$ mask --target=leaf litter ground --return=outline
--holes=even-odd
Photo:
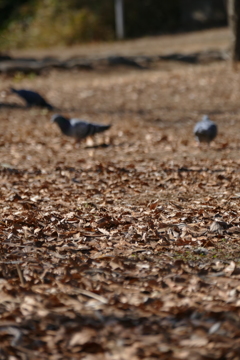
[[[190,66],[176,64],[143,71],[121,69],[105,72],[62,72],[54,70],[41,77],[1,76],[0,141],[1,167],[0,174],[1,187],[0,300],[0,359],[120,359],[239,359],[240,347],[240,220],[239,213],[240,191],[239,185],[240,95],[240,74],[232,72],[228,63],[216,62],[211,64]],[[65,114],[105,124],[112,123],[111,130],[96,137],[93,142],[75,144],[73,140],[62,136],[55,124],[50,123],[51,112],[34,108],[28,109],[13,95],[9,95],[5,90],[14,83],[16,87],[33,88],[44,95]],[[192,134],[193,126],[205,113],[219,125],[219,135],[210,148],[198,148]]]

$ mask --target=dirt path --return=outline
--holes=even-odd
[[[2,76],[0,86],[0,178],[1,186],[0,255],[0,359],[132,359],[239,359],[240,226],[239,205],[240,75],[231,71],[229,64],[216,62],[209,65],[190,65],[168,64],[157,70],[136,71],[121,69],[109,72],[62,72],[54,70],[45,76],[36,77],[17,75],[13,78]],[[73,140],[61,135],[57,127],[50,123],[52,112],[35,108],[26,109],[21,101],[6,92],[10,85],[35,89],[40,92],[65,115],[81,117],[91,121],[113,125],[109,131],[95,138],[94,143],[76,145]],[[219,135],[209,149],[198,149],[192,133],[193,125],[206,113],[219,125]],[[213,223],[216,213],[222,216],[221,222]],[[177,41],[177,37],[172,38],[172,51]]]

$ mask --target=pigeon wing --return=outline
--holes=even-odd
[[[217,135],[217,125],[213,123],[210,125],[208,132],[209,130],[209,136],[211,140],[212,141]]]
[[[200,142],[209,142],[213,140],[217,135],[217,128],[216,124],[209,120],[210,121],[201,121],[196,124],[194,128],[194,132],[195,136],[199,139]]]
[[[89,136],[92,136],[96,134],[97,133],[102,132],[110,128],[110,125],[101,125],[89,123],[78,119],[72,119],[70,120],[71,126],[71,136],[73,136],[77,138],[78,139],[83,139]]]

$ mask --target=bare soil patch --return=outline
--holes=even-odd
[[[187,359],[238,359],[240,350],[239,342],[240,266],[239,167],[240,113],[239,109],[240,75],[232,72],[228,62],[216,62],[208,65],[169,64],[158,69],[141,71],[121,69],[91,73],[82,71],[63,72],[55,70],[43,76],[34,77],[18,75],[14,77],[1,76],[0,125],[1,238],[0,247],[0,359]],[[10,86],[31,88],[41,93],[64,114],[106,124],[112,123],[112,129],[96,137],[93,144],[85,143],[76,145],[72,139],[62,136],[55,124],[50,123],[51,111],[36,108],[26,109],[21,101],[6,92]],[[209,149],[198,148],[192,133],[194,125],[205,113],[219,125],[219,135]],[[171,51],[175,49],[176,38],[172,37],[173,44]],[[221,216],[220,220],[215,218],[216,213]]]

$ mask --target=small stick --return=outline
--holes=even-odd
[[[24,278],[23,279],[22,271],[19,265],[20,264],[16,264],[16,267],[20,280],[21,283],[24,287],[25,283]]]

